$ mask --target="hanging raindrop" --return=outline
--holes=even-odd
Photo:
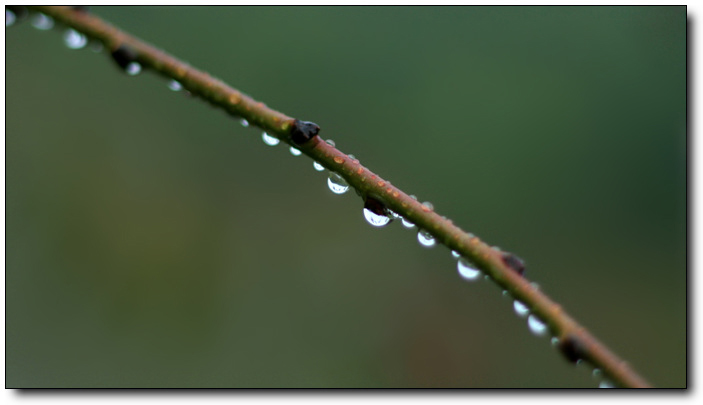
[[[430,248],[428,247],[433,247],[436,243],[435,239],[434,238],[430,233],[424,230],[419,230],[417,236],[418,240],[421,245]]]
[[[6,8],[6,27],[8,27],[12,26],[16,22],[17,18],[14,12]]]
[[[135,76],[139,74],[141,72],[142,68],[141,64],[137,62],[131,62],[126,66],[125,71],[129,76]]]
[[[63,37],[65,45],[69,48],[75,50],[83,48],[87,44],[87,40],[86,36],[73,29],[67,29],[65,32]]]
[[[513,304],[514,310],[515,312],[518,316],[523,318],[527,316],[530,312],[528,307],[523,303],[517,300],[515,300]]]
[[[599,388],[615,388],[615,387],[610,381],[606,380],[602,380],[599,385]]]
[[[314,169],[317,171],[323,171],[325,170],[324,166],[323,166],[319,163],[315,161],[314,160],[313,165]]]
[[[460,256],[460,254],[456,251],[453,250],[451,251],[452,257],[457,258],[461,257]]]
[[[240,121],[240,123],[243,127],[247,127],[249,126],[249,122],[245,119],[243,117]]]
[[[168,88],[173,91],[178,91],[182,90],[182,86],[181,83],[175,80],[169,81]]]
[[[388,216],[384,215],[380,215],[373,212],[367,208],[364,208],[363,211],[364,216],[368,223],[376,227],[382,227],[388,224],[391,220]]]
[[[268,134],[264,131],[262,134],[262,139],[264,143],[270,146],[275,146],[279,144],[280,140],[277,138]]]
[[[528,316],[528,327],[533,334],[537,336],[543,336],[547,331],[547,325],[533,314]]]
[[[554,347],[555,346],[559,345],[560,341],[561,340],[557,337],[555,336],[551,338],[551,343]]]
[[[328,186],[331,191],[336,194],[343,194],[348,191],[349,187],[348,183],[341,176],[334,172],[330,172],[328,179]]]
[[[330,139],[326,140],[325,142],[328,144],[333,147],[337,146],[336,145],[334,141]]]
[[[402,222],[403,226],[407,228],[412,228],[416,226],[411,222],[404,218],[402,218]]]
[[[42,30],[51,30],[54,26],[54,21],[52,18],[41,13],[37,13],[32,19],[31,25],[37,29]]]
[[[469,260],[464,258],[460,258],[457,263],[457,268],[460,275],[464,279],[470,281],[474,281],[480,279],[481,271],[475,268]]]
[[[299,156],[303,153],[301,151],[293,147],[290,147],[289,152],[294,156]]]

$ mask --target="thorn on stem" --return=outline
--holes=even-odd
[[[293,124],[290,134],[291,139],[295,144],[301,145],[305,143],[311,139],[319,133],[320,127],[316,124],[312,122],[306,121],[301,121],[296,119]]]
[[[524,275],[525,269],[525,265],[524,261],[515,255],[511,253],[506,252],[502,254],[502,259],[504,263],[509,267],[515,271],[520,275]]]
[[[114,50],[113,50],[111,54],[112,58],[122,70],[126,70],[129,64],[136,61],[138,57],[137,53],[130,47],[124,44],[122,44]]]
[[[572,334],[569,334],[559,341],[559,349],[566,359],[572,363],[576,363],[580,360],[584,358],[588,352],[585,347],[581,341],[577,336]]]

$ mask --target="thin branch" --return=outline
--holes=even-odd
[[[176,80],[191,93],[235,116],[242,117],[252,124],[296,148],[332,172],[339,174],[353,187],[369,206],[386,207],[429,233],[439,242],[470,260],[497,284],[529,308],[532,314],[547,325],[551,333],[559,339],[559,348],[566,358],[574,363],[580,360],[589,362],[617,385],[624,387],[650,387],[647,382],[564,311],[561,306],[550,299],[523,276],[524,267],[521,260],[510,253],[498,251],[478,238],[462,229],[369,170],[352,157],[346,155],[322,140],[317,134],[318,126],[300,121],[272,109],[209,75],[122,31],[83,10],[56,6],[36,6],[32,8],[100,42],[113,53],[115,59],[129,55],[144,67]]]

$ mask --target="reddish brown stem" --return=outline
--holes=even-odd
[[[431,234],[438,241],[472,261],[498,285],[527,306],[534,315],[547,324],[552,334],[560,339],[560,346],[567,359],[588,361],[616,384],[623,387],[649,387],[648,383],[572,318],[558,305],[522,276],[520,261],[513,256],[497,250],[473,235],[464,231],[447,219],[439,215],[351,158],[316,136],[300,145],[291,140],[291,131],[296,120],[272,109],[209,75],[186,64],[158,49],[121,31],[87,12],[74,10],[70,7],[46,6],[35,6],[36,10],[48,15],[95,40],[100,40],[111,52],[126,45],[134,52],[138,62],[145,67],[178,81],[190,92],[234,115],[244,117],[251,124],[259,127],[298,149],[331,171],[339,174],[364,198],[371,197]]]

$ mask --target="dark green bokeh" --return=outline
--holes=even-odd
[[[333,196],[310,160],[263,144],[259,132],[198,101],[167,90],[165,79],[146,73],[134,78],[122,74],[105,54],[64,48],[60,33],[36,31],[26,22],[6,30],[6,244],[7,387],[596,387],[588,368],[569,365],[544,338],[533,337],[494,284],[462,282],[446,248],[423,249],[412,233],[396,223],[379,230],[365,224],[356,195]],[[530,278],[657,387],[683,387],[686,383],[686,20],[684,7],[424,7],[388,8],[309,7],[171,8],[95,7],[96,14],[292,116],[318,122],[324,136],[405,191],[426,200],[465,229],[526,259]]]

